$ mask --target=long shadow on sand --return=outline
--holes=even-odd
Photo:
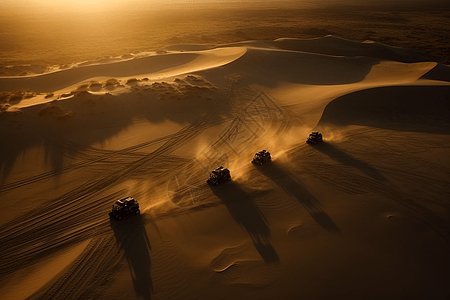
[[[223,201],[235,222],[245,229],[250,236],[253,242],[255,247],[263,259],[267,263],[279,263],[279,256],[269,241],[270,233],[270,228],[268,222],[259,209],[252,200],[252,196],[245,191],[235,182],[229,182],[217,187],[211,187],[212,192]]]
[[[135,292],[137,296],[147,300],[151,299],[151,297],[153,290],[153,285],[151,275],[151,264],[150,253],[151,247],[145,227],[143,217],[140,215],[127,218],[122,221],[116,221],[111,218],[111,227],[113,230],[118,244],[123,251],[129,265],[130,271]]]
[[[288,82],[300,84],[317,85],[334,85],[355,83],[362,81],[369,72],[373,66],[380,63],[379,58],[365,57],[357,57],[331,56],[314,53],[310,53],[293,51],[278,51],[248,48],[246,54],[236,61],[226,66],[230,73],[248,74],[243,82],[250,84],[258,84],[270,87],[274,87],[279,82]],[[211,74],[223,74],[221,68],[218,68],[207,71]]]
[[[297,199],[313,218],[317,223],[330,233],[340,233],[339,229],[332,219],[330,217],[322,208],[319,201],[307,190],[295,176],[288,171],[284,170],[277,162],[273,162],[260,167],[255,167],[256,169],[275,183],[289,195]]]
[[[336,161],[341,164],[346,165],[353,167],[357,169],[363,173],[378,181],[386,181],[387,179],[377,170],[368,164],[362,161],[357,159],[350,155],[337,148],[329,143],[322,143],[314,146],[313,147],[317,150],[328,156],[332,159]]]
[[[227,118],[230,110],[230,101],[217,91],[215,86],[200,83],[191,85],[188,81],[180,81],[168,83],[164,82],[143,85],[130,90],[119,95],[104,94],[100,95],[74,89],[72,98],[22,108],[18,114],[0,115],[0,140],[6,141],[0,144],[0,192],[16,164],[19,165],[31,153],[35,153],[30,149],[38,149],[46,170],[51,170],[31,178],[26,182],[52,177],[59,179],[61,174],[72,168],[74,164],[100,159],[101,149],[92,147],[92,145],[106,144],[121,133],[125,129],[133,127],[136,123],[136,118],[147,121],[157,126],[168,121],[187,127],[186,124],[200,124],[196,127],[188,130],[176,132],[174,138],[178,138],[179,134],[202,130]],[[213,120],[208,124],[204,124],[206,119]],[[182,93],[177,90],[182,89]]]
[[[324,110],[319,124],[329,124],[341,126],[354,125],[359,125],[401,131],[406,131],[450,135],[450,86],[384,86],[358,91],[338,97],[327,105]]]

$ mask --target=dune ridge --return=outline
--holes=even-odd
[[[387,60],[412,63],[410,62],[434,61],[434,58],[426,54],[416,50],[390,46],[372,41],[358,42],[345,39],[330,35],[326,35],[328,36],[311,39],[301,40],[303,39],[282,38],[275,40],[274,44],[283,49],[316,53],[337,56],[361,56],[377,58],[384,60]]]
[[[161,78],[173,76],[196,71],[206,68],[212,68],[230,62],[243,54],[244,49],[240,48],[227,48],[225,49],[205,50],[201,54],[190,52],[162,54],[112,63],[83,66],[65,70],[60,70],[49,73],[30,76],[8,77],[4,77],[0,78],[0,91],[31,90],[38,92],[48,92],[62,89],[82,82],[89,79],[93,80],[98,77],[104,78],[107,77],[119,78],[150,74],[155,78]],[[195,67],[189,68],[189,62],[193,62]],[[175,73],[170,72],[175,68]]]

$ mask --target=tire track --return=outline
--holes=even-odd
[[[67,142],[56,145],[62,153],[73,159],[84,159],[82,161],[71,164],[60,170],[54,170],[1,186],[0,193],[36,183],[62,173],[84,168],[95,165],[104,168],[102,176],[98,176],[74,189],[13,220],[0,227],[0,266],[0,276],[5,276],[32,265],[76,244],[87,239],[92,239],[90,244],[56,283],[41,295],[39,299],[94,299],[100,295],[111,277],[123,260],[123,256],[114,244],[115,238],[109,234],[111,230],[106,213],[112,202],[118,198],[123,191],[106,193],[122,181],[130,178],[145,176],[161,180],[177,172],[173,165],[190,167],[196,163],[195,158],[187,161],[170,154],[195,138],[207,128],[229,122],[231,118],[223,118],[211,121],[207,116],[202,116],[198,121],[183,128],[177,133],[149,141],[117,151],[105,151],[93,148],[81,148],[73,143]],[[146,147],[161,144],[157,149],[148,154],[139,152]],[[216,204],[200,201],[193,208],[199,209]],[[205,185],[203,178],[197,175],[194,184]],[[286,123],[279,130],[287,130]],[[117,171],[117,163],[122,167]],[[116,168],[110,167],[114,164]]]
[[[127,179],[135,173],[139,173],[145,168],[149,168],[158,157],[169,154],[194,138],[204,129],[207,124],[208,118],[202,118],[197,122],[187,126],[156,150],[144,157],[135,161],[119,171],[113,170],[97,180],[89,181],[77,188],[10,222],[0,226],[0,253],[4,253],[0,259],[0,275],[10,274],[20,269],[33,264],[58,250],[66,248],[78,242],[109,231],[106,212],[110,205],[119,195],[121,191],[114,193],[102,198],[94,197],[112,187],[122,180]]]
[[[124,258],[117,246],[113,235],[107,235],[93,239],[82,253],[72,264],[67,272],[41,296],[37,299],[43,300],[56,299],[76,300],[77,299],[98,299],[111,281],[112,276],[118,269]]]
[[[70,171],[96,164],[108,167],[120,159],[121,168],[106,168],[101,176],[87,182],[77,188],[58,197],[0,227],[0,253],[4,253],[0,259],[0,276],[11,274],[18,270],[32,265],[60,251],[89,238],[94,238],[87,250],[78,258],[69,271],[43,295],[41,299],[51,299],[58,298],[62,295],[70,295],[68,299],[78,299],[94,295],[99,291],[90,291],[86,294],[80,294],[79,290],[72,290],[76,286],[85,286],[88,281],[99,274],[114,272],[114,266],[117,261],[117,250],[111,250],[106,237],[110,230],[106,212],[112,202],[118,198],[122,191],[103,195],[106,191],[124,180],[135,177],[147,176],[161,179],[177,172],[169,166],[174,164],[191,167],[195,160],[184,161],[170,154],[196,137],[206,128],[228,122],[231,118],[210,122],[209,117],[203,116],[198,121],[183,128],[179,132],[118,151],[110,152],[98,151],[94,148],[85,148],[81,155],[75,154],[75,158],[86,156],[85,160],[65,167],[64,172]],[[0,192],[17,188],[49,178],[62,171],[60,170],[42,173],[1,187]],[[149,154],[135,153],[140,150],[156,143],[163,144]],[[199,201],[193,208],[200,209],[214,204]],[[206,184],[200,175],[195,178],[195,184]],[[114,254],[104,254],[101,249],[110,249]],[[286,123],[279,130],[287,130]]]
[[[140,145],[139,149],[134,150],[127,148],[119,150],[122,153],[116,153],[119,151],[102,149],[92,147],[79,145],[79,144],[66,140],[60,141],[55,140],[50,142],[54,147],[58,149],[62,156],[74,160],[79,160],[94,161],[102,158],[111,156],[117,159],[118,154],[123,157],[129,159],[135,159],[140,158],[144,156],[149,153],[141,152],[136,152],[146,147],[152,145]],[[154,142],[153,140],[144,143]]]
[[[20,269],[33,264],[60,250],[64,249],[82,241],[104,232],[108,227],[108,221],[105,215],[106,210],[114,200],[119,197],[120,191],[105,197],[98,199],[94,202],[80,203],[77,198],[68,203],[59,205],[51,209],[48,207],[44,207],[18,218],[9,224],[0,228],[0,251],[2,255],[0,259],[0,275],[10,274]],[[70,199],[70,195],[64,195],[60,200]]]
[[[160,143],[166,143],[179,138],[188,133],[187,131],[182,129],[179,132],[166,136],[149,141],[117,151],[106,152],[106,154],[93,159],[74,163],[66,166],[61,169],[48,171],[37,175],[0,186],[0,193],[23,187],[47,179],[51,178],[56,175],[60,175],[67,172],[79,169],[98,163],[107,163],[111,160],[113,164],[117,162],[117,157],[121,157],[134,155],[138,156],[134,159],[144,159],[149,154],[140,154],[132,153],[147,147]],[[219,125],[228,121],[226,118],[214,122],[204,123],[194,129],[187,129],[195,132],[206,129],[208,127]],[[132,160],[133,156],[128,159]],[[94,148],[86,148],[89,149],[96,149]],[[124,160],[127,161],[126,157]]]

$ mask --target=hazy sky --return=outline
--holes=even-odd
[[[49,9],[59,11],[63,10],[72,11],[86,11],[94,9],[109,9],[113,8],[115,9],[123,7],[129,5],[133,5],[138,2],[142,3],[145,1],[135,0],[4,0],[0,1],[0,5],[13,9],[15,8],[20,9],[34,9]],[[159,2],[159,0],[151,0],[146,2],[148,3]]]
[[[166,5],[170,5],[174,3],[179,3],[195,5],[201,3],[213,3],[236,2],[283,2],[300,1],[298,0],[0,0],[0,7],[19,8],[23,9],[32,8],[34,9],[39,8],[46,8],[50,7],[56,10],[78,10],[101,9],[106,9],[129,8],[134,6],[139,7],[146,7],[159,4]]]
[[[0,10],[7,8],[11,10],[17,9],[22,10],[26,10],[35,12],[41,10],[41,11],[68,12],[81,12],[88,13],[94,10],[111,10],[148,8],[152,6],[161,5],[170,6],[175,4],[194,5],[204,3],[228,3],[251,2],[281,2],[285,3],[290,2],[330,3],[337,2],[345,3],[358,2],[362,3],[385,2],[426,2],[438,2],[439,0],[358,0],[323,0],[319,1],[311,0],[0,0]]]
[[[23,12],[36,13],[69,13],[74,14],[78,13],[83,14],[90,14],[94,12],[116,12],[138,10],[147,10],[159,7],[174,7],[178,6],[189,7],[196,7],[200,4],[215,4],[231,3],[266,2],[278,2],[282,3],[295,2],[309,2],[314,0],[0,0],[0,13],[5,12],[19,13]],[[329,1],[336,1],[334,0],[326,0]]]
[[[194,0],[0,0],[0,75],[21,75],[27,65],[49,66],[62,65],[157,50],[173,44],[204,44],[217,45],[246,40],[271,40],[283,37],[312,38],[329,34],[358,41],[371,40],[397,46],[414,47],[448,60],[449,46],[448,15],[450,2],[444,7],[430,5],[437,0],[285,0],[274,1],[250,0]]]

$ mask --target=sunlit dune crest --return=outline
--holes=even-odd
[[[80,62],[30,74],[0,77],[0,200],[4,209],[0,213],[0,299],[334,299],[445,299],[449,296],[450,244],[450,181],[450,68],[424,52],[377,42],[360,42],[333,35],[305,39],[285,37],[272,40],[248,40],[215,44],[176,44],[152,51]],[[113,203],[128,196],[138,200],[140,213],[125,216],[120,221],[107,216]],[[216,185],[206,183],[211,171],[221,166],[229,169],[232,179]],[[251,162],[256,152],[264,149],[272,153],[271,161],[260,166]],[[305,142],[312,130],[322,133],[324,142],[313,145]],[[107,5],[105,1],[80,1],[69,5]]]

